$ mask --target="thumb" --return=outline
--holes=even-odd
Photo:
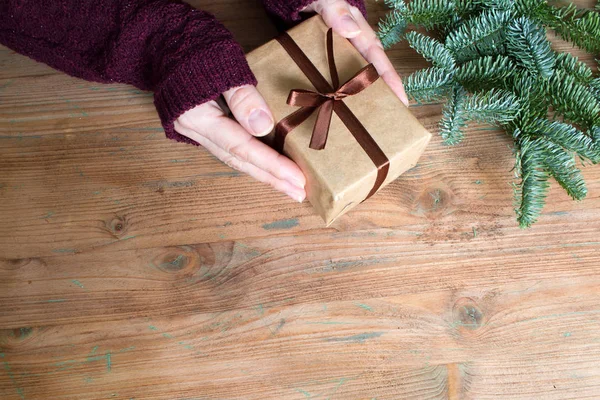
[[[320,14],[327,25],[332,28],[334,32],[346,38],[354,38],[361,34],[362,31],[357,21],[351,13],[350,6],[345,0],[336,0],[334,1],[325,2],[326,4],[319,6],[320,1],[315,5],[316,11]]]
[[[241,126],[254,136],[265,136],[273,130],[274,126],[274,119],[268,106],[262,96],[254,86],[250,85],[241,86],[233,88],[223,93],[226,102],[232,113]]]

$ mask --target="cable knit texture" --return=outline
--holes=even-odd
[[[41,6],[38,0],[0,0],[0,43],[14,50],[69,74],[86,80],[110,83],[126,83],[155,93],[154,100],[167,137],[189,143],[198,144],[175,131],[173,123],[183,113],[196,106],[215,99],[227,89],[247,84],[256,84],[255,78],[248,66],[242,49],[229,31],[208,12],[198,10],[178,1],[164,0],[49,0]],[[264,0],[267,10],[285,20],[296,20],[300,18],[299,11],[315,0]],[[353,4],[364,10],[364,6],[360,0],[350,0]]]

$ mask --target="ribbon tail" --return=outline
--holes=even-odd
[[[274,147],[279,153],[283,153],[286,136],[293,130],[300,125],[310,117],[315,111],[315,107],[303,107],[294,112],[278,122],[275,129]]]
[[[323,150],[327,142],[335,101],[333,100],[328,100],[320,106],[313,130],[309,148],[316,150]]]

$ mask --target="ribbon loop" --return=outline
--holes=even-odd
[[[284,118],[276,125],[274,146],[282,154],[287,135],[313,115],[316,110],[318,112],[310,143],[310,149],[323,150],[326,144],[333,111],[336,114],[377,168],[377,176],[374,185],[364,200],[375,194],[385,181],[390,167],[390,161],[383,151],[358,119],[344,102],[344,98],[358,94],[376,81],[380,77],[372,63],[362,69],[343,85],[339,86],[339,79],[335,63],[333,49],[333,33],[330,28],[327,33],[327,55],[331,78],[333,86],[328,82],[289,35],[285,32],[276,39],[317,90],[315,91],[296,89],[291,91],[288,98],[288,104],[301,107],[296,111]]]
[[[300,113],[294,113],[280,121],[277,128],[281,135],[286,135],[310,117],[314,112],[318,112],[310,143],[310,148],[316,150],[323,150],[326,144],[334,108],[336,102],[341,102],[344,98],[358,94],[377,80],[379,76],[374,66],[369,64],[363,68],[340,87],[338,73],[335,63],[333,45],[333,31],[329,29],[327,35],[327,55],[333,87],[331,91],[315,90],[295,89],[291,90],[288,97],[287,104],[308,109]]]

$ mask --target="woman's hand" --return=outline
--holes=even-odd
[[[207,102],[181,115],[175,122],[175,129],[181,134],[197,142],[222,161],[233,168],[249,175],[260,181],[268,184],[298,201],[302,202],[306,196],[304,188],[306,181],[304,175],[295,163],[260,141],[256,138],[268,134],[273,129],[274,119],[265,101],[254,86],[249,85],[231,89],[223,94],[231,111],[239,123],[227,117],[216,101]]]
[[[301,11],[316,12],[320,14],[327,25],[340,35],[349,39],[366,60],[374,65],[379,74],[388,85],[401,100],[408,106],[408,98],[404,89],[401,79],[383,49],[381,43],[361,12],[355,7],[350,5],[344,0],[316,0]]]

